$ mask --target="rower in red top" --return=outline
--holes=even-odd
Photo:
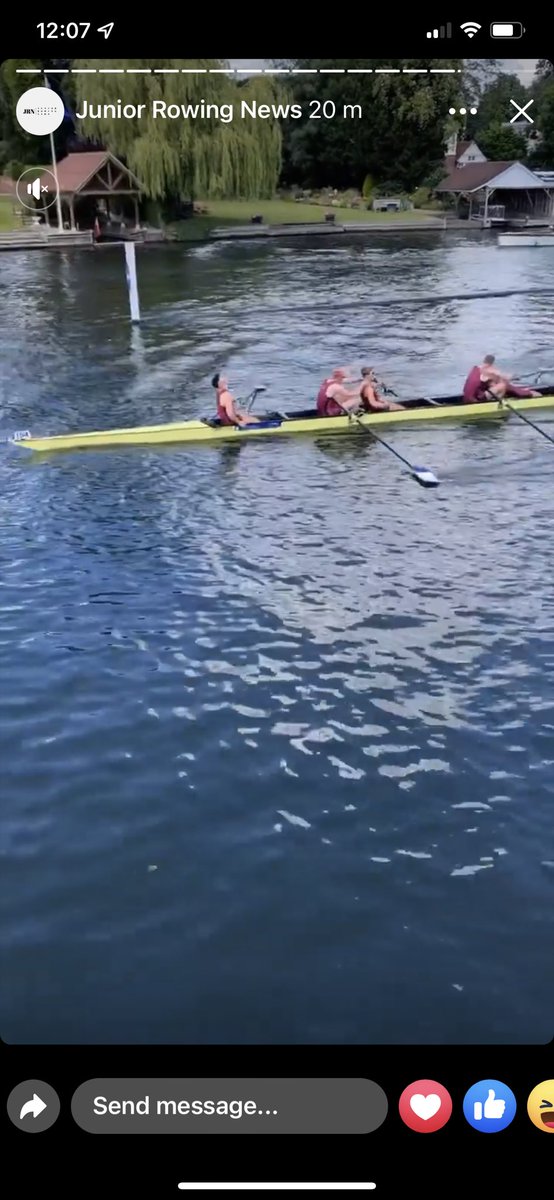
[[[359,384],[353,392],[349,390],[343,385],[350,381],[347,370],[343,368],[336,368],[330,377],[324,380],[320,388],[317,398],[316,405],[318,413],[321,417],[331,417],[344,415],[344,409],[348,412],[356,411],[360,406],[360,389]]]
[[[481,365],[473,367],[466,379],[463,391],[463,398],[465,403],[481,403],[494,399],[502,399],[507,396],[518,398],[526,398],[539,396],[541,394],[535,390],[515,386],[511,380],[511,376],[495,367],[495,356],[486,354]]]
[[[364,410],[368,412],[393,411],[403,410],[403,405],[398,403],[390,402],[381,397],[377,389],[377,380],[373,368],[363,367],[361,371],[362,377],[362,384],[360,390],[360,397]]]
[[[258,424],[259,419],[237,408],[236,403],[228,388],[228,380],[218,373],[212,377],[212,385],[216,391],[217,397],[217,416],[223,425],[236,426],[246,426]]]

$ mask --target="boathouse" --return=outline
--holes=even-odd
[[[140,217],[139,206],[144,190],[136,176],[111,153],[105,150],[71,153],[57,163],[56,172],[64,226],[72,230],[79,229],[83,230],[95,228],[99,231],[108,228],[140,228]],[[44,210],[46,223],[57,224],[56,205]],[[44,183],[51,185],[52,167],[44,178]]]
[[[554,186],[520,162],[504,161],[467,162],[457,167],[434,189],[438,196],[451,195],[455,201],[457,214],[479,222],[484,229],[496,225],[522,225],[526,224],[547,225],[554,219]]]

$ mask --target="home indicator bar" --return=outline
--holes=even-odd
[[[373,1182],[350,1182],[342,1183],[328,1182],[318,1183],[310,1182],[282,1183],[274,1182],[256,1183],[250,1182],[244,1183],[230,1183],[180,1182],[177,1186],[180,1191],[309,1191],[358,1191],[375,1190],[377,1185]]]

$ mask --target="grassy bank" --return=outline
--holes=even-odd
[[[204,215],[196,215],[188,220],[179,222],[172,227],[183,240],[198,240],[208,236],[211,229],[228,225],[250,224],[252,216],[259,215],[267,225],[320,223],[324,221],[326,212],[333,211],[337,225],[356,224],[374,224],[378,225],[417,224],[432,217],[437,217],[437,213],[428,213],[423,210],[411,210],[399,212],[373,212],[364,208],[336,207],[329,208],[319,204],[303,203],[281,199],[259,201],[233,200],[212,200],[198,203],[199,207],[207,209]]]
[[[0,198],[0,231],[7,232],[14,230],[20,230],[22,226],[21,214],[23,210],[19,209],[14,215],[14,206],[16,202],[13,197],[1,195]]]

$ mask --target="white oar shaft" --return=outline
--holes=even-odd
[[[353,418],[358,424],[365,434],[376,441],[391,453],[409,469],[412,475],[422,486],[429,487],[438,486],[439,481],[436,477],[428,468],[424,467],[418,468],[412,464],[393,447],[381,437],[376,434],[373,428],[368,429],[356,414],[348,411],[344,406],[337,402],[342,410],[348,418]]]

